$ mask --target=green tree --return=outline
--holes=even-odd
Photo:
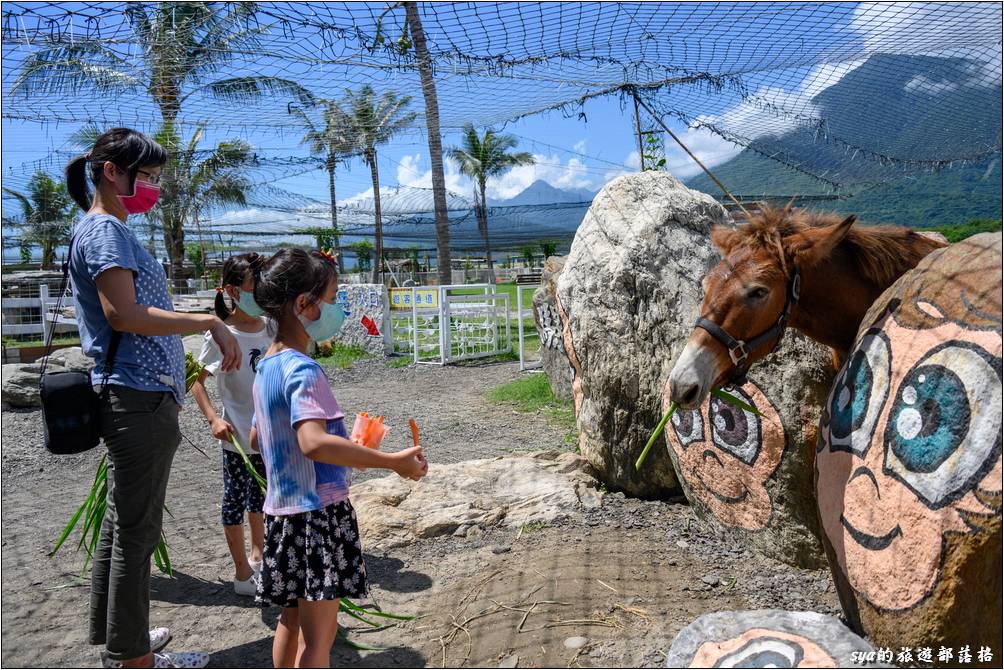
[[[39,50],[29,56],[11,87],[11,95],[36,96],[61,96],[92,92],[111,98],[124,93],[148,93],[160,110],[163,131],[172,134],[185,102],[194,95],[204,95],[230,103],[245,103],[269,96],[291,97],[308,106],[313,103],[313,96],[297,83],[283,78],[252,75],[215,79],[239,54],[252,53],[260,48],[261,37],[268,29],[251,20],[257,10],[255,3],[167,2],[148,4],[136,2],[127,4],[125,11],[128,27],[134,34],[119,41],[137,41],[143,67],[138,68],[135,59],[123,57],[112,45],[95,40],[73,43],[59,43]],[[184,241],[184,208],[174,203],[181,188],[174,161],[169,161],[162,172],[160,209],[165,242],[177,286],[183,283]]]
[[[375,257],[378,261],[372,267],[372,283],[380,283],[382,266],[379,260],[383,258],[383,242],[377,147],[387,142],[396,134],[414,123],[417,113],[406,111],[412,99],[408,96],[399,96],[388,90],[378,97],[371,86],[367,84],[357,90],[347,92],[343,108],[346,112],[347,135],[353,146],[362,153],[365,163],[370,167],[373,187],[375,231]]]
[[[364,273],[371,269],[371,260],[374,247],[372,243],[367,240],[362,240],[351,245],[350,246],[356,254],[357,260],[357,268],[360,273]]]
[[[550,240],[542,240],[539,244],[545,259],[552,256],[556,255],[557,251],[557,242]]]
[[[3,224],[21,229],[22,260],[26,248],[30,259],[30,245],[38,245],[42,252],[41,267],[48,267],[54,265],[56,248],[68,242],[75,204],[67,192],[64,184],[42,171],[38,171],[30,178],[26,194],[4,186],[3,192],[18,201],[22,211],[20,217],[6,217]]]
[[[472,123],[467,123],[463,129],[463,146],[449,148],[446,154],[458,164],[461,173],[471,178],[475,183],[475,211],[479,230],[483,240],[490,278],[494,283],[494,271],[489,234],[486,195],[486,183],[489,178],[498,176],[517,166],[534,164],[534,157],[527,152],[507,153],[517,145],[517,139],[511,135],[499,135],[491,128],[486,129],[483,135],[479,135]]]
[[[520,252],[522,257],[526,263],[528,269],[532,268],[535,256],[535,247],[532,245],[525,245],[520,248]]]
[[[289,111],[306,131],[300,145],[307,145],[311,154],[323,156],[325,160],[325,166],[329,179],[329,191],[331,226],[333,230],[333,247],[338,259],[339,272],[344,273],[345,269],[337,221],[336,182],[336,170],[338,163],[346,159],[356,149],[348,132],[350,125],[344,112],[336,101],[321,99],[316,102],[323,108],[323,125],[319,128],[307,113],[299,107],[292,106]]]
[[[194,222],[201,235],[200,212],[216,207],[236,205],[246,206],[248,192],[252,186],[245,173],[256,162],[251,145],[242,140],[222,140],[208,154],[199,148],[205,133],[205,125],[200,125],[185,143],[171,127],[163,128],[156,136],[157,141],[172,154],[173,196],[145,215],[165,230],[165,244],[168,238],[167,229],[176,226],[180,232],[185,222]],[[183,284],[183,273],[180,263],[174,266],[175,285]],[[171,256],[173,266],[176,260]]]

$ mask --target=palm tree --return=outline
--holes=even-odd
[[[160,223],[164,229],[177,224],[182,235],[185,222],[194,222],[201,233],[200,215],[204,210],[231,205],[246,206],[247,193],[252,187],[251,181],[243,173],[256,163],[252,146],[243,140],[226,140],[219,142],[215,148],[207,153],[199,148],[207,127],[201,123],[187,142],[183,142],[173,126],[164,127],[155,137],[157,141],[172,154],[174,176],[171,195],[147,214],[151,221]]]
[[[336,101],[322,99],[317,101],[318,105],[323,106],[323,127],[319,129],[304,110],[296,106],[290,106],[290,113],[296,117],[306,130],[300,145],[307,145],[312,155],[324,155],[325,165],[329,178],[329,192],[331,219],[333,234],[334,250],[338,259],[339,273],[345,273],[344,257],[341,252],[340,239],[337,222],[335,177],[337,164],[351,154],[354,148],[347,131],[349,126],[346,115]]]
[[[17,200],[21,204],[22,214],[20,218],[9,217],[4,219],[4,224],[13,227],[21,227],[24,231],[21,235],[22,247],[28,247],[33,244],[40,246],[42,251],[41,267],[54,265],[56,248],[68,242],[75,203],[67,192],[64,184],[42,171],[38,171],[30,179],[26,194],[4,187],[3,192]]]
[[[380,192],[377,159],[377,146],[390,140],[392,136],[415,122],[417,113],[405,111],[412,99],[408,96],[399,96],[388,90],[378,98],[370,85],[366,84],[357,90],[347,92],[344,105],[349,140],[354,147],[362,153],[364,161],[371,169],[374,203],[375,231],[374,262],[372,272],[372,283],[379,283],[382,274],[383,242]]]
[[[283,78],[264,76],[242,76],[212,80],[240,53],[253,52],[259,48],[261,35],[268,29],[248,20],[256,13],[255,3],[169,2],[146,4],[137,2],[126,5],[125,14],[139,48],[140,65],[98,40],[58,44],[35,52],[26,61],[11,88],[11,94],[28,96],[67,95],[90,92],[108,96],[146,92],[160,109],[163,129],[174,128],[185,101],[195,94],[206,95],[227,102],[248,102],[270,95],[291,96],[307,106],[313,103],[312,95],[299,84]],[[178,190],[175,165],[170,160],[162,172],[163,223],[165,242],[171,260],[176,287],[183,282],[184,242],[184,220],[177,218],[180,210],[169,203]]]
[[[405,2],[407,24],[414,43],[422,86],[425,105],[425,114],[430,155],[432,184],[435,215],[435,225],[437,244],[437,258],[439,281],[442,286],[452,282],[447,203],[437,94],[432,71],[432,63],[416,2]]]
[[[486,183],[489,178],[498,176],[514,167],[522,165],[531,165],[535,162],[533,156],[526,152],[510,154],[506,150],[516,147],[517,139],[511,135],[497,135],[492,128],[486,129],[483,136],[479,136],[472,123],[467,123],[463,130],[463,147],[451,147],[446,153],[450,158],[458,163],[461,173],[475,181],[475,209],[479,230],[483,238],[490,277],[494,284],[494,274],[488,227],[486,195]]]

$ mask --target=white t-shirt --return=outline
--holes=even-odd
[[[219,368],[222,362],[222,353],[208,331],[205,335],[203,346],[198,358],[199,363],[205,366],[207,372],[216,378],[218,391],[223,403],[223,410],[221,417],[234,427],[237,439],[245,451],[250,451],[249,436],[254,410],[252,391],[258,361],[270,347],[272,340],[263,320],[262,329],[256,332],[245,332],[228,325],[228,329],[235,336],[242,353],[241,366],[239,370],[220,373]],[[236,451],[229,440],[220,440],[221,448],[232,452]]]

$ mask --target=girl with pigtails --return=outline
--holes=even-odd
[[[234,565],[234,591],[239,595],[254,596],[262,559],[263,543],[263,514],[264,494],[230,439],[238,441],[262,480],[266,475],[265,466],[250,437],[254,409],[252,391],[257,362],[273,342],[254,297],[257,274],[266,259],[252,252],[231,257],[224,263],[221,281],[222,286],[217,289],[215,312],[238,342],[241,352],[242,367],[233,371],[221,371],[222,354],[211,335],[207,332],[198,360],[203,368],[191,391],[213,434],[219,441],[223,458],[222,523],[226,540]],[[223,413],[218,414],[207,394],[204,381],[210,375],[215,376]],[[250,557],[246,551],[244,528],[245,512],[251,541]]]

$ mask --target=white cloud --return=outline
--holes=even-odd
[[[535,181],[542,180],[557,188],[564,189],[594,189],[594,181],[584,163],[577,157],[570,158],[564,163],[557,154],[546,155],[542,154],[533,154],[536,164],[525,166],[517,166],[499,178],[490,179],[487,185],[487,194],[490,199],[507,199],[517,195]]]
[[[908,3],[871,3],[859,5],[855,10],[850,27],[863,37],[865,50],[875,53],[924,54],[980,50],[998,45],[1000,36],[1001,9],[998,3],[962,3],[912,2]]]
[[[1000,39],[1001,9],[999,3],[954,3],[915,2],[911,3],[881,3],[861,5],[855,11],[851,26],[863,39],[865,49],[872,53],[923,55],[966,58],[972,61],[970,78],[960,82],[952,82],[957,86],[988,87],[1001,85],[1002,77],[1000,64],[1002,55]],[[907,84],[907,89],[935,93],[953,89],[931,80],[923,81],[916,78]]]
[[[585,139],[576,142],[573,146],[573,151],[577,153],[584,154],[586,151],[587,144]]]
[[[959,84],[945,79],[937,80],[931,78],[925,75],[917,75],[904,85],[904,90],[911,92],[918,92],[932,94],[938,94],[959,89]]]

